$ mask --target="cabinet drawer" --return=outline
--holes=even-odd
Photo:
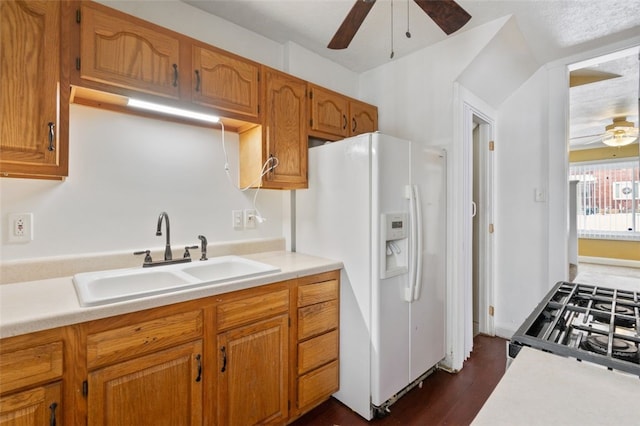
[[[275,314],[286,312],[289,307],[289,289],[281,290],[254,296],[250,296],[234,301],[221,303],[217,308],[217,325],[219,331],[227,329],[263,318]]]
[[[0,359],[0,392],[3,393],[19,388],[56,379],[61,377],[63,372],[63,341],[57,341],[46,344],[39,345],[1,354]]]
[[[327,302],[319,303],[298,309],[298,339],[302,340],[338,327],[338,300],[333,300]]]
[[[335,330],[303,342],[298,345],[298,374],[303,374],[328,362],[338,358],[339,337],[337,329]]]
[[[201,310],[198,310],[169,316],[93,334],[87,335],[87,364],[89,369],[94,367],[152,352],[180,343],[192,340],[202,336],[203,330],[203,315]]]
[[[338,279],[333,279],[327,281],[305,285],[298,287],[298,307],[301,307],[338,298]]]
[[[298,408],[302,408],[310,404],[329,397],[333,393],[339,389],[339,372],[338,361],[334,361],[329,364],[300,377],[298,381]]]

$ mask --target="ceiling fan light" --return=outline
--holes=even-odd
[[[632,143],[637,140],[638,136],[637,132],[632,131],[637,129],[630,128],[632,129],[624,128],[613,128],[615,129],[608,130],[605,134],[602,141],[606,145],[614,147],[619,147],[631,144]]]
[[[638,136],[638,130],[632,122],[626,121],[626,117],[617,117],[613,119],[613,123],[605,127],[606,131],[603,137],[602,142],[608,146],[617,147],[628,145],[637,140]]]

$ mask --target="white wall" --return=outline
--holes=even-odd
[[[70,121],[70,161],[69,178],[64,182],[43,181],[23,179],[0,179],[1,261],[161,247],[164,241],[154,233],[157,216],[164,209],[170,214],[172,229],[172,241],[176,247],[197,243],[197,234],[205,234],[210,242],[229,241],[268,237],[289,237],[289,191],[260,190],[257,207],[268,220],[255,230],[235,231],[231,229],[231,210],[251,208],[253,191],[242,194],[233,189],[222,172],[220,131],[130,116],[72,105]],[[97,0],[106,5],[256,61],[353,96],[357,93],[358,77],[344,68],[290,43],[285,46],[176,0],[139,0],[115,1]],[[34,212],[35,241],[27,244],[8,244],[7,239],[8,214],[12,212]],[[227,132],[227,143],[233,171],[237,173],[237,135]],[[326,76],[336,76],[331,82]]]
[[[241,194],[229,181],[223,169],[224,161],[220,130],[203,128],[138,117],[72,104],[70,126],[70,161],[69,178],[63,182],[22,179],[0,179],[2,230],[2,261],[99,252],[162,248],[165,237],[155,237],[155,230],[159,212],[166,211],[170,216],[172,245],[177,255],[185,245],[199,244],[197,235],[203,234],[212,242],[282,236],[282,191],[260,190],[256,205],[268,220],[256,229],[236,231],[231,228],[231,210],[251,208],[254,189]],[[7,243],[7,214],[12,212],[33,212],[35,240],[25,244]],[[226,143],[231,170],[236,181],[238,169],[238,138],[236,134],[226,132]]]
[[[510,334],[515,331],[546,293],[550,287],[547,274],[548,225],[548,202],[534,202],[534,188],[540,188],[547,192],[547,159],[548,127],[545,106],[547,102],[547,72],[542,68],[501,105],[498,111],[498,125],[495,151],[497,167],[496,174],[496,189],[497,197],[495,211],[496,224],[495,319],[496,332],[500,335]]]

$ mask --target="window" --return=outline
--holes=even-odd
[[[570,165],[570,180],[577,180],[577,226],[579,236],[589,238],[625,239],[640,240],[640,194],[639,163],[637,159],[601,162],[595,163],[574,163]]]

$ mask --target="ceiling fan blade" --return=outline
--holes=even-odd
[[[461,28],[471,19],[471,15],[467,12],[453,0],[414,0],[431,19],[448,35],[452,34]]]
[[[369,12],[375,3],[375,0],[357,0],[328,45],[328,48],[333,49],[343,49],[347,48]]]

